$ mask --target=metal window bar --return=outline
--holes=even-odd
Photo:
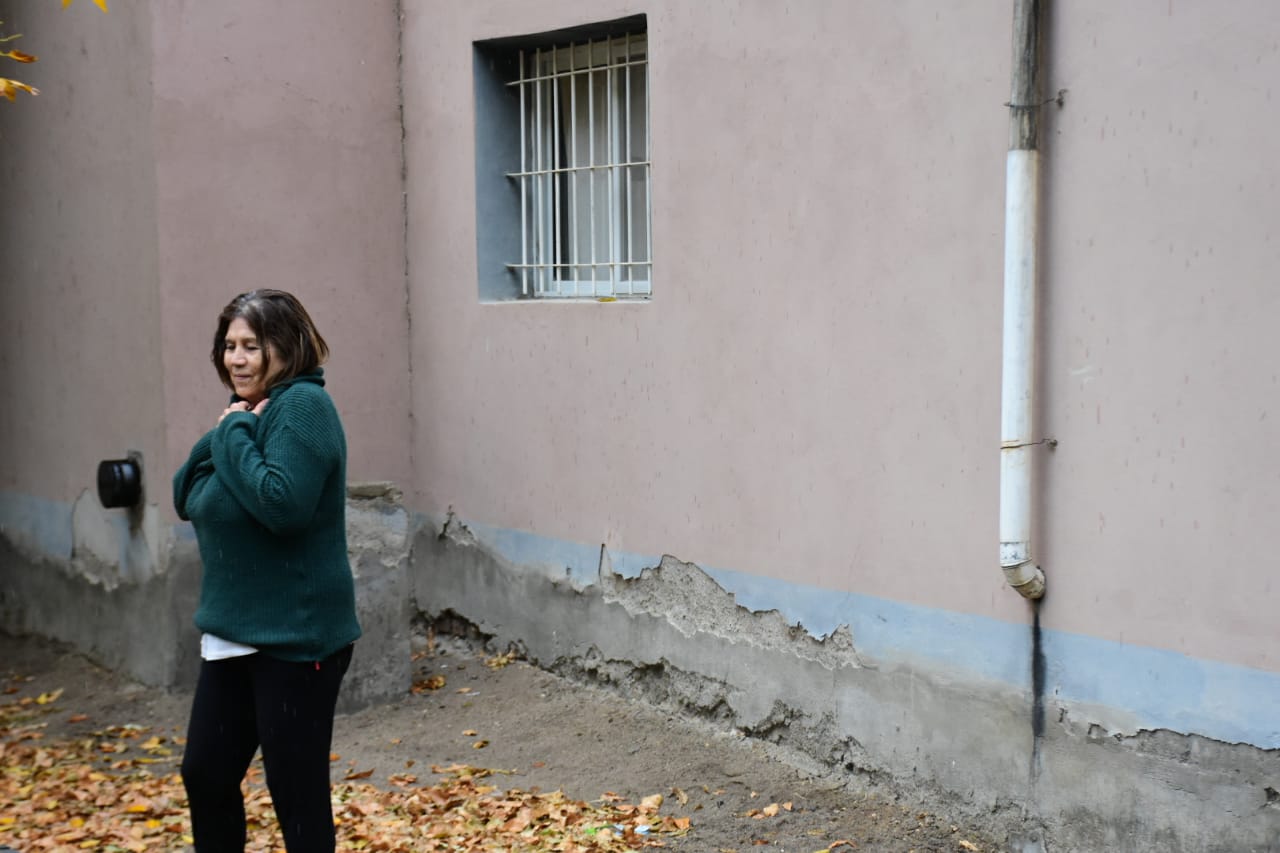
[[[521,242],[521,261],[520,274],[522,295],[528,295],[529,252],[528,235],[527,180],[522,177],[519,181],[520,188]],[[527,170],[526,142],[527,138],[526,123],[526,88],[524,84],[525,53],[522,49],[519,53],[520,76],[519,81],[520,121],[520,149],[521,173]]]
[[[578,195],[578,165],[576,116],[578,115],[577,106],[576,47],[571,42],[568,53],[568,87],[570,95],[570,111],[571,123],[569,136],[570,140],[569,165],[572,169],[566,179],[569,191],[570,202],[568,206],[569,210],[570,233],[575,236],[574,251],[569,257],[576,263],[576,236],[579,228],[577,199]],[[574,296],[578,295],[581,269],[575,264],[569,268]]]
[[[627,165],[625,174],[626,228],[626,260],[629,264],[633,259],[633,251],[634,217],[632,216],[631,167]],[[623,158],[628,164],[632,160],[631,141],[632,132],[631,121],[631,80],[632,72],[629,65],[623,69],[625,88],[625,149]],[[627,296],[635,295],[631,268],[627,267]],[[629,60],[631,56],[631,33],[625,35],[625,55]]]
[[[605,245],[605,257],[601,259],[603,275],[607,282],[606,295],[614,295],[618,292],[615,274],[616,267],[614,262],[618,259],[617,235],[619,194],[616,182],[616,164],[619,159],[618,148],[616,112],[617,107],[615,70],[613,65],[615,40],[607,40],[604,48],[602,105],[604,138],[601,143],[603,159],[601,177],[605,184],[606,209],[604,215],[606,230],[601,240]]]
[[[534,158],[533,194],[535,207],[533,244],[535,248],[535,260],[542,260],[545,256],[544,207],[543,198],[543,143],[544,123],[542,111],[542,100],[543,84],[539,82],[533,85],[534,111],[534,121],[531,129]],[[544,267],[540,264],[534,270],[535,293],[541,294],[544,289]],[[541,49],[535,51],[535,72],[541,65]]]
[[[652,294],[652,207],[649,152],[651,131],[647,117],[648,69],[647,38],[629,34],[603,41],[535,50],[531,62],[525,51],[519,51],[520,71],[510,84],[519,88],[521,168],[507,176],[520,184],[521,222],[521,262],[506,265],[519,271],[522,295],[533,296],[582,296],[584,287],[593,296],[646,296]],[[644,220],[638,225],[632,175],[642,183]],[[636,154],[634,120],[643,132],[643,154]],[[580,81],[585,86],[585,121],[578,91]],[[580,137],[585,137],[586,161],[580,160]],[[581,172],[587,172],[585,199],[582,192]],[[643,228],[639,249],[636,229]],[[644,90],[637,96],[634,91],[637,84]]]
[[[592,295],[596,295],[598,271],[595,264],[596,260],[595,169],[596,162],[595,149],[595,108],[594,83],[596,75],[594,49],[593,43],[589,39],[587,53],[590,66],[587,76],[587,97],[588,103],[587,120],[588,142],[588,161],[592,168],[588,173],[588,197],[589,201],[588,212],[589,241],[591,266]]]
[[[551,276],[552,281],[559,281],[561,269],[559,265],[562,259],[561,209],[560,181],[558,177],[560,165],[560,132],[561,122],[554,118],[560,115],[559,87],[554,80],[548,82],[552,103],[552,119],[550,123],[551,137],[551,173],[548,177],[552,190],[552,212],[554,224],[554,241]],[[557,51],[553,51],[552,58],[553,71],[556,64]]]
[[[645,195],[645,228],[646,250],[645,256],[647,263],[645,272],[648,283],[648,293],[652,293],[653,278],[652,265],[653,258],[652,235],[652,220],[651,173],[648,160],[652,157],[651,136],[651,123],[648,119],[647,101],[650,90],[649,81],[648,49],[646,40],[645,51],[645,62],[641,70],[644,76],[645,84],[644,88],[646,101],[645,105],[646,117],[644,125],[645,139],[644,157],[645,161],[643,172],[644,178],[642,182]]]

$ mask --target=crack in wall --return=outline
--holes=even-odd
[[[719,724],[733,724],[735,716],[729,700],[733,688],[725,682],[679,669],[664,659],[645,664],[633,661],[608,658],[593,644],[584,654],[560,657],[546,664],[548,670],[567,679],[600,687],[628,699],[638,699],[657,707],[674,709],[691,717]]]

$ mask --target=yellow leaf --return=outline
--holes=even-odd
[[[63,688],[59,688],[56,690],[41,694],[36,699],[36,703],[40,705],[49,704],[56,701],[63,694]]]
[[[37,57],[15,49],[6,52],[0,53],[0,56],[5,56],[21,63],[31,63],[37,61]]]
[[[642,799],[640,805],[641,812],[654,811],[660,808],[664,800],[663,795],[659,793],[651,795]]]
[[[93,0],[96,6],[101,9],[104,13],[108,13],[108,8],[106,0]]]

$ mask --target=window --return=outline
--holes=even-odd
[[[652,293],[651,207],[648,108],[648,50],[643,15],[622,21],[520,39],[477,44],[477,209],[482,298],[648,298]],[[500,259],[503,275],[494,277]]]

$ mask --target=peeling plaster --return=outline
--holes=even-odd
[[[846,667],[862,668],[867,665],[858,657],[849,625],[842,625],[824,638],[816,638],[799,623],[789,625],[778,610],[753,611],[736,602],[736,598],[697,565],[665,555],[657,567],[643,569],[638,577],[626,578],[613,571],[609,550],[602,546],[598,580],[605,602],[620,604],[631,614],[643,613],[664,619],[688,638],[705,633],[775,651],[783,650],[831,669]]]
[[[91,582],[112,591],[121,584],[135,584],[144,583],[162,572],[161,555],[162,536],[158,508],[153,504],[145,505],[140,512],[103,508],[96,494],[85,489],[73,505],[71,519],[73,548],[70,563],[71,570]]]
[[[793,638],[805,633],[814,650],[795,653],[829,667],[845,665],[928,678],[937,685],[1014,696],[1029,696],[1031,646],[1026,626],[962,613],[916,606],[854,593],[825,589],[693,563],[662,570],[687,585],[684,597],[708,596],[717,603],[697,607],[708,614],[703,621],[690,619],[692,603],[673,594],[648,591],[664,559],[618,552],[606,546],[588,546],[459,520],[452,514],[438,521],[421,520],[443,537],[489,553],[519,577],[539,576],[582,593],[595,587],[627,611],[667,620],[664,608],[685,608],[670,624],[688,638],[697,633],[782,651]],[[1044,688],[1050,721],[1065,707],[1073,720],[1086,720],[1116,734],[1132,735],[1144,730],[1167,729],[1268,749],[1280,747],[1280,674],[1044,628]],[[747,621],[755,613],[772,613],[768,628]],[[650,579],[623,595],[619,591],[648,572]]]
[[[516,648],[537,666],[711,723],[730,736],[748,736],[799,766],[838,774],[854,786],[871,780],[901,791],[940,794],[1009,828],[1012,849],[1164,849],[1169,851],[1267,849],[1265,839],[1280,838],[1280,750],[1161,728],[1154,719],[1181,719],[1227,735],[1248,725],[1266,741],[1274,713],[1269,676],[1159,652],[1045,630],[1044,727],[1033,754],[1031,674],[1000,681],[968,655],[1021,654],[1024,670],[1031,669],[1027,627],[751,577],[753,603],[775,599],[849,617],[823,640],[781,611],[743,606],[732,576],[666,555],[628,577],[614,570],[615,553],[597,546],[594,583],[585,583],[585,546],[554,542],[532,554],[504,550],[500,544],[541,545],[531,534],[490,535],[451,516],[442,526],[423,526],[415,542],[412,588],[423,618],[468,625],[498,648]],[[1133,707],[1111,707],[1090,697],[1136,698]],[[547,556],[562,554],[576,561],[567,566]],[[1028,768],[1037,753],[1036,774],[1028,780]]]

